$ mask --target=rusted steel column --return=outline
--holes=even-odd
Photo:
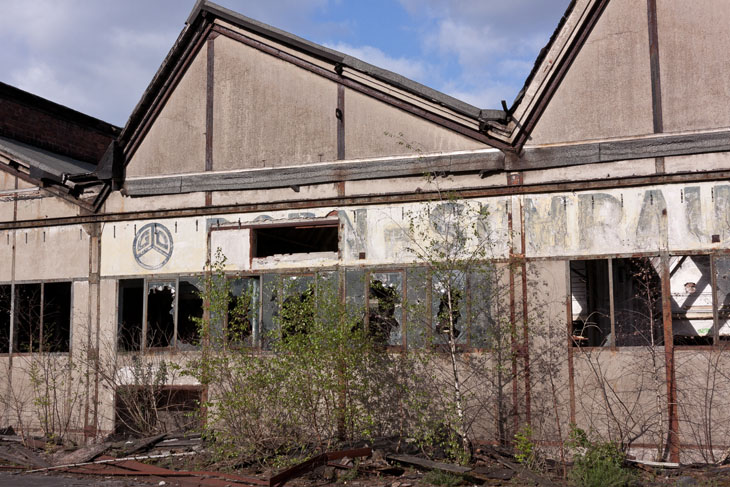
[[[667,385],[667,400],[669,424],[669,430],[667,440],[670,458],[671,462],[679,462],[679,436],[678,438],[679,421],[677,407],[677,398],[674,355],[673,332],[671,306],[669,257],[668,253],[664,252],[661,255],[661,264],[662,272],[661,279],[663,322],[664,328],[665,365]]]

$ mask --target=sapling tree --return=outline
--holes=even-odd
[[[422,285],[428,287],[427,294],[430,298],[418,303],[411,301],[408,312],[410,326],[409,335],[424,336],[426,346],[414,352],[428,359],[431,369],[445,356],[448,364],[444,373],[436,373],[436,383],[447,387],[439,392],[451,398],[444,405],[444,422],[455,434],[463,461],[471,456],[472,423],[486,405],[484,390],[473,393],[468,383],[476,375],[490,374],[489,360],[484,357],[475,357],[470,361],[464,352],[467,347],[490,348],[498,353],[493,356],[501,360],[512,358],[510,352],[504,355],[507,340],[503,323],[492,315],[493,306],[499,299],[499,270],[493,260],[494,240],[490,230],[488,209],[478,202],[458,199],[448,194],[439,194],[438,200],[423,205],[421,209],[407,213],[408,251],[422,269]],[[503,380],[500,388],[514,377],[505,377],[501,362],[495,370]]]

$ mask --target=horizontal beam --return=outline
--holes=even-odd
[[[98,214],[73,217],[51,218],[0,223],[0,230],[48,227],[100,222],[117,222],[141,220],[218,216],[228,214],[319,208],[341,208],[353,206],[384,204],[398,204],[412,202],[439,201],[444,196],[436,191],[426,191],[419,193],[412,192],[361,196],[322,198],[303,200],[284,200],[255,203],[161,210]],[[688,184],[700,182],[723,181],[730,179],[730,171],[707,171],[703,172],[601,179],[513,186],[501,186],[485,188],[465,188],[448,192],[455,197],[468,199],[505,196],[513,195],[600,190],[663,184]]]
[[[422,176],[427,173],[454,173],[486,171],[487,172],[504,170],[504,154],[498,151],[486,152],[404,158],[373,161],[341,162],[278,168],[248,170],[220,173],[202,173],[198,174],[136,179],[127,179],[124,186],[125,193],[131,196],[150,196],[154,195],[188,193],[203,191],[266,189],[350,181],[415,176]]]
[[[730,131],[676,135],[665,135],[636,139],[622,140],[525,149],[520,158],[511,158],[504,164],[507,171],[534,170],[597,163],[660,157],[665,157],[730,151]]]

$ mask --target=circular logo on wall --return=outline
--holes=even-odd
[[[151,270],[159,269],[165,265],[171,257],[173,250],[173,239],[171,233],[164,225],[157,223],[150,223],[141,227],[136,234],[133,243],[133,254],[135,259],[139,265],[146,269]]]

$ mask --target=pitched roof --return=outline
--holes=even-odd
[[[471,121],[475,135],[479,136],[482,142],[490,143],[480,128],[489,122],[503,121],[506,117],[506,111],[499,109],[482,109],[423,85],[398,74],[375,66],[348,55],[312,42],[269,25],[257,21],[206,0],[198,0],[187,20],[186,25],[149,85],[130,117],[119,138],[125,153],[128,158],[135,149],[133,141],[141,136],[156,114],[160,104],[165,100],[165,91],[170,90],[176,82],[176,77],[183,73],[186,66],[186,59],[193,55],[207,35],[207,29],[218,19],[269,40],[330,64],[334,66],[333,73],[342,74],[343,70],[352,70],[378,81],[388,86],[415,96],[427,103],[431,103]]]

